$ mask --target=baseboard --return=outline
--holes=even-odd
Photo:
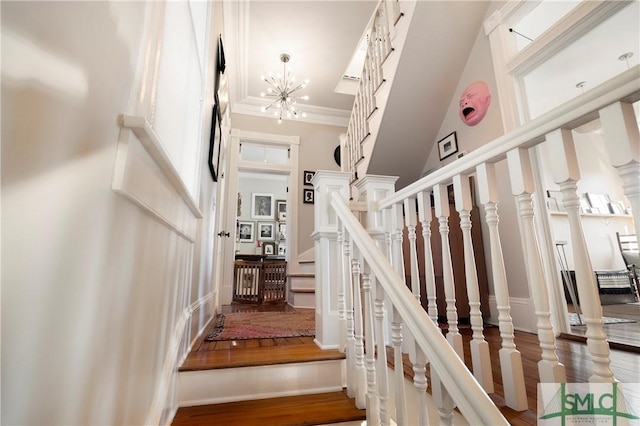
[[[149,411],[147,413],[145,424],[166,424],[172,420],[177,408],[173,402],[173,397],[174,392],[170,392],[172,387],[176,387],[177,379],[177,368],[180,363],[179,360],[184,358],[192,346],[195,339],[187,345],[183,345],[185,337],[188,338],[188,329],[193,313],[205,306],[213,295],[213,293],[209,293],[184,309],[182,313],[178,318],[168,344],[161,374]],[[183,346],[187,346],[181,357],[180,350]],[[200,333],[207,327],[202,327]]]
[[[510,297],[510,314],[512,318],[514,329],[525,332],[537,334],[535,310],[533,302],[530,298],[520,298]],[[489,295],[489,306],[491,315],[486,322],[491,324],[498,325],[498,313],[495,295]]]

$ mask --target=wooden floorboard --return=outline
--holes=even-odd
[[[338,351],[321,351],[311,337],[280,339],[262,339],[221,342],[205,342],[201,336],[179,371],[183,371],[295,362],[302,362],[325,359],[340,359],[345,356]],[[521,412],[517,412],[506,407],[504,402],[498,352],[502,344],[497,327],[489,326],[485,330],[485,336],[490,348],[495,390],[490,396],[512,425],[536,425],[537,385],[539,381],[537,362],[542,358],[537,335],[515,331],[516,345],[521,354],[524,368],[529,410]],[[557,342],[557,354],[560,360],[565,366],[568,382],[588,382],[593,366],[585,343],[578,340],[559,338]],[[640,383],[640,353],[611,348],[611,367],[617,380],[623,383]],[[223,312],[235,312],[245,310],[286,310],[293,309],[288,305],[271,305],[259,307],[247,305],[231,305],[223,308]],[[212,417],[208,417],[194,407],[189,415],[191,419],[190,423],[177,423],[178,416],[173,424],[210,424]],[[621,317],[626,312],[633,316],[637,305],[631,307],[604,307],[604,315]],[[460,330],[463,337],[466,364],[471,367],[469,344],[471,333],[469,326],[461,326]],[[628,324],[621,333],[631,333],[640,336],[640,328],[637,322]],[[405,355],[403,369],[407,377],[413,377],[413,369]],[[272,420],[262,420],[255,424],[265,425],[272,424],[286,424],[283,416],[274,423],[268,423]],[[221,417],[216,417],[215,424],[253,424],[221,421]],[[388,360],[392,364],[392,352],[388,350]],[[181,422],[184,412],[182,407],[179,411]],[[249,401],[249,405],[256,405],[259,401]],[[622,324],[610,325],[619,329]],[[322,403],[316,406],[322,411]],[[296,424],[319,424],[317,423],[292,423]],[[321,423],[331,423],[323,419]],[[280,411],[279,416],[285,415]]]
[[[178,426],[211,425],[270,426],[317,425],[349,421],[364,420],[366,416],[365,411],[357,409],[353,401],[344,391],[318,394],[256,400],[190,407],[183,407],[179,409],[172,424]]]

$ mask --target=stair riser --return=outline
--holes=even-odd
[[[328,392],[340,390],[343,386],[342,375],[344,360],[331,360],[314,362],[220,369],[213,370],[180,372],[178,379],[178,403],[179,407],[220,403],[296,395]]]

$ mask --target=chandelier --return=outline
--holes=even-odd
[[[281,123],[284,115],[287,118],[299,118],[299,116],[306,117],[306,114],[298,111],[296,104],[297,100],[308,100],[309,96],[292,96],[295,92],[306,87],[308,79],[300,83],[296,83],[295,77],[292,77],[289,70],[287,70],[286,65],[290,59],[289,53],[280,53],[280,59],[283,64],[283,74],[274,75],[270,72],[268,76],[261,76],[261,79],[268,84],[267,92],[262,92],[260,96],[274,99],[270,104],[262,108],[262,112],[273,111],[274,116],[278,118],[278,123]]]

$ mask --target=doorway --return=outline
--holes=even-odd
[[[298,155],[299,137],[250,132],[232,129],[228,153],[228,167],[225,191],[228,207],[221,217],[218,229],[222,229],[229,233],[229,238],[225,238],[223,242],[220,281],[218,285],[220,295],[217,308],[220,313],[222,306],[231,304],[234,290],[234,273],[236,254],[261,254],[279,256],[289,259],[297,259],[297,205],[299,201],[297,188],[298,176]]]

